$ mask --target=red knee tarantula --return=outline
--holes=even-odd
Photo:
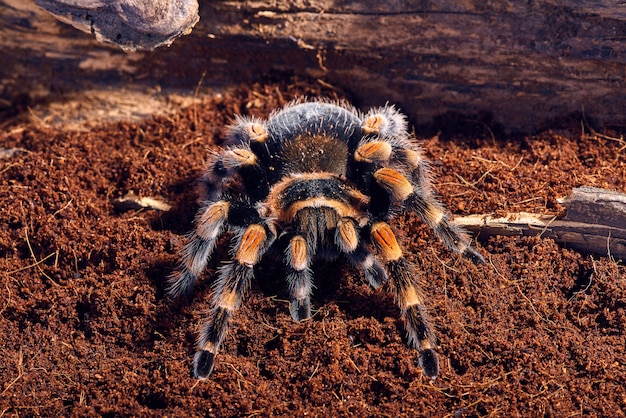
[[[297,321],[310,318],[313,281],[312,262],[316,259],[332,259],[341,254],[362,272],[372,287],[377,288],[389,281],[389,289],[395,296],[404,320],[409,344],[419,350],[423,373],[433,379],[439,374],[439,361],[435,350],[436,340],[425,306],[425,298],[419,286],[414,265],[406,259],[388,221],[402,210],[416,213],[449,248],[477,263],[484,263],[484,257],[472,247],[467,233],[451,222],[449,214],[437,199],[432,188],[429,166],[409,132],[405,116],[391,106],[374,109],[364,114],[343,103],[313,101],[291,103],[265,120],[240,117],[228,133],[227,148],[211,156],[202,183],[206,190],[206,197],[196,217],[196,226],[182,252],[182,263],[170,279],[169,295],[174,296],[190,294],[199,275],[203,272],[221,234],[228,230],[233,233],[232,260],[221,267],[214,288],[209,319],[203,324],[197,342],[198,349],[193,362],[193,373],[196,378],[207,378],[213,370],[215,358],[226,333],[229,322],[253,276],[253,269],[271,246],[277,248],[282,255],[290,298],[290,315]]]

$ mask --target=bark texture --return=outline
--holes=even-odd
[[[523,213],[513,213],[503,217],[495,217],[488,215],[473,215],[459,218],[454,221],[484,238],[495,235],[541,236],[553,239],[561,244],[584,252],[626,260],[626,195],[619,192],[589,187],[574,188],[571,195],[562,201],[568,212],[561,218],[539,214]]]
[[[88,33],[93,33],[99,41],[112,43],[127,51],[150,50],[160,46],[169,45],[178,37],[189,32],[199,19],[198,12],[198,4],[196,0],[153,0],[149,1],[135,0],[35,0],[36,4],[49,11],[60,20]]]
[[[399,104],[415,123],[425,123],[446,112],[457,112],[487,122],[500,124],[508,130],[532,131],[555,118],[581,111],[598,125],[619,125],[626,121],[624,76],[626,72],[626,7],[611,1],[547,0],[525,2],[507,1],[376,1],[316,0],[287,2],[271,1],[201,1],[199,23],[190,35],[177,40],[171,47],[150,53],[123,53],[59,23],[28,0],[5,0],[0,3],[0,43],[5,53],[0,89],[4,110],[21,103],[29,103],[62,92],[78,92],[94,86],[145,90],[157,84],[162,88],[193,90],[204,74],[204,83],[217,85],[273,79],[291,75],[312,77],[349,93],[357,106],[379,105],[389,101]]]

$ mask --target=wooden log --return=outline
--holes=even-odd
[[[35,0],[36,4],[52,13],[60,20],[88,33],[93,33],[99,41],[113,43],[126,51],[151,50],[161,46],[168,46],[179,36],[189,33],[191,29],[199,20],[198,11],[198,4],[196,0],[153,0],[149,1],[131,0]]]
[[[205,73],[205,84],[221,85],[265,79],[269,76],[303,75],[348,91],[357,106],[366,107],[391,101],[400,105],[414,123],[425,123],[447,112],[456,112],[500,124],[508,130],[532,131],[551,119],[582,111],[598,125],[620,125],[626,118],[625,100],[626,42],[626,13],[621,5],[608,1],[555,0],[480,2],[457,0],[432,1],[342,2],[323,0],[281,2],[274,0],[203,0],[200,5],[201,20],[190,36],[180,38],[169,48],[150,53],[125,55],[57,24],[29,0],[1,0],[0,5],[0,39],[6,64],[0,82],[0,109],[24,102],[28,104],[56,93],[77,91],[98,86],[143,90],[157,83],[163,89],[193,89]]]
[[[587,187],[581,187],[573,190],[572,195],[560,201],[567,209],[566,215],[559,219],[555,216],[526,213],[512,213],[502,217],[494,217],[487,214],[455,218],[455,223],[473,232],[481,238],[497,235],[514,236],[540,236],[553,239],[563,245],[584,252],[626,260],[626,194],[602,189]]]

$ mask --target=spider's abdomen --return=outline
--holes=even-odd
[[[354,151],[362,137],[361,120],[357,112],[331,103],[314,102],[299,104],[286,108],[270,117],[264,126],[269,136],[266,142],[269,153],[268,165],[277,169],[278,173],[268,173],[273,182],[280,180],[283,175],[294,173],[303,173],[326,172],[342,176],[346,174],[349,157]]]
[[[356,111],[335,104],[320,102],[307,102],[298,104],[288,107],[273,115],[267,120],[266,127],[271,141],[284,141],[303,136],[327,136],[333,138],[343,138],[348,143],[349,148],[353,151],[362,137],[362,132],[361,128],[362,122]]]
[[[313,173],[326,172],[341,176],[345,176],[347,170],[348,152],[348,145],[340,139],[326,135],[303,135],[293,138],[285,138],[281,144],[281,148],[277,153],[277,158],[281,161],[282,174],[301,173]]]

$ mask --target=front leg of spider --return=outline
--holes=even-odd
[[[235,240],[233,260],[221,268],[212,299],[209,320],[202,326],[197,343],[199,349],[194,357],[193,368],[193,373],[196,378],[207,378],[213,370],[215,357],[225,336],[228,325],[233,313],[237,309],[253,275],[253,266],[257,264],[263,255],[264,250],[272,239],[272,233],[268,228],[258,222],[249,225],[240,237]]]
[[[417,270],[406,258],[389,224],[394,215],[402,210],[413,212],[432,228],[445,245],[478,263],[485,262],[481,254],[469,246],[469,236],[449,220],[449,215],[435,197],[428,164],[409,134],[405,117],[391,106],[375,109],[364,115],[344,103],[314,101],[291,103],[265,120],[239,117],[226,139],[227,148],[212,154],[202,181],[205,199],[195,219],[195,227],[182,251],[180,267],[170,276],[169,294],[173,297],[191,294],[195,283],[205,269],[220,236],[228,230],[233,234],[231,260],[222,266],[214,283],[208,319],[201,325],[193,365],[194,377],[204,379],[214,371],[216,356],[226,335],[228,327],[254,275],[254,269],[269,248],[276,245],[284,266],[291,316],[298,321],[310,318],[312,311],[311,298],[314,287],[314,260],[332,260],[342,256],[359,270],[372,287],[387,286],[395,296],[407,330],[409,344],[419,351],[424,374],[433,378],[439,374],[436,340],[426,309],[426,299],[419,287]]]
[[[405,323],[409,344],[420,351],[420,359],[425,375],[432,378],[438,377],[439,372],[439,361],[435,350],[436,340],[426,308],[423,295],[416,279],[417,275],[413,264],[406,260],[394,234],[390,226],[384,222],[376,222],[371,229],[371,239],[383,260],[391,278],[391,290],[394,294]]]

